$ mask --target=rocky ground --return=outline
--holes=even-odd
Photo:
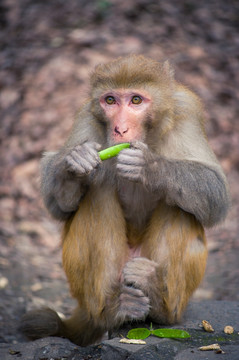
[[[209,257],[205,280],[194,296],[198,299],[239,300],[239,227],[238,223],[239,207],[239,90],[238,86],[239,80],[239,1],[175,0],[163,1],[143,0],[71,0],[67,1],[11,0],[2,0],[0,4],[0,67],[1,148],[0,219],[0,343],[11,343],[24,340],[16,330],[16,323],[25,311],[35,306],[49,305],[66,314],[70,313],[74,303],[69,297],[67,284],[61,266],[61,253],[59,243],[59,224],[52,221],[44,209],[39,192],[39,160],[43,151],[56,149],[62,145],[71,126],[76,111],[87,96],[89,74],[96,64],[130,53],[140,53],[158,59],[169,59],[176,69],[176,78],[198,93],[204,101],[209,140],[221,163],[229,180],[232,197],[231,209],[225,223],[208,231]]]
[[[193,302],[189,305],[182,322],[176,326],[177,331],[180,329],[188,332],[190,338],[178,339],[161,338],[151,335],[144,340],[144,344],[130,344],[125,342],[128,331],[132,329],[132,324],[127,325],[112,334],[112,339],[108,340],[106,339],[99,344],[92,345],[87,347],[79,347],[69,341],[69,340],[57,337],[49,337],[30,342],[6,343],[0,343],[0,360],[13,360],[19,357],[24,360],[85,360],[89,359],[94,360],[170,360],[218,360],[218,357],[222,356],[223,360],[238,360],[239,354],[239,345],[238,320],[239,302],[225,301],[205,300],[207,301]],[[153,329],[158,329],[160,325],[145,323],[133,324],[135,332],[137,327],[149,329],[152,324]],[[206,319],[213,328],[212,332],[205,331],[202,326],[202,319]],[[225,328],[229,328],[231,333],[225,333]]]

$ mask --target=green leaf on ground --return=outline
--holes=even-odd
[[[152,335],[163,338],[189,338],[190,336],[191,335],[187,332],[183,330],[175,329],[168,329],[162,328],[164,329],[160,329],[152,330],[151,333]]]
[[[151,333],[151,331],[146,328],[136,328],[131,330],[130,330],[127,335],[127,338],[131,339],[135,339],[139,340],[140,339],[142,340],[147,338]]]

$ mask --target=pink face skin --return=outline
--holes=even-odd
[[[131,142],[135,140],[142,140],[142,135],[143,125],[147,118],[147,115],[151,102],[150,96],[142,90],[128,89],[117,89],[103,94],[100,99],[100,104],[104,111],[109,122],[110,134],[110,141],[114,144],[125,142]]]

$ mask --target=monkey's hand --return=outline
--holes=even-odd
[[[120,320],[126,321],[135,319],[137,320],[144,319],[148,314],[150,310],[149,299],[149,298],[145,296],[142,290],[134,288],[135,287],[130,286],[126,286],[122,283],[122,288],[119,300],[119,306],[118,315]]]
[[[155,161],[155,157],[153,153],[149,150],[147,145],[141,142],[134,142],[129,149],[125,149],[120,152],[118,156],[117,165],[117,171],[119,176],[123,178],[127,179],[131,181],[143,183],[147,188],[148,185],[148,179],[151,175],[153,169],[150,168],[154,167],[157,163]]]
[[[57,153],[50,153],[46,154],[42,161],[42,188],[43,198],[46,206],[52,215],[57,219],[64,220],[70,217],[73,212],[77,210],[79,203],[87,188],[87,183],[89,179],[86,175],[90,175],[101,161],[97,152],[100,148],[100,145],[94,142],[86,142],[83,144],[72,148],[66,147],[61,151]]]
[[[102,146],[95,142],[86,142],[81,145],[77,145],[77,146],[70,150],[69,154],[65,158],[65,162],[67,171],[74,174],[79,177],[84,176],[89,174],[98,166],[101,161],[98,154],[98,151]]]
[[[126,286],[133,286],[134,288],[141,289],[148,297],[149,293],[149,284],[153,283],[156,288],[157,286],[157,272],[158,264],[153,261],[143,257],[138,257],[133,259],[126,263],[123,269],[123,281]]]

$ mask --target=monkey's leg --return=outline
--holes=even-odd
[[[99,337],[107,330],[113,327],[117,324],[117,320],[122,321],[122,317],[117,316],[121,292],[120,273],[128,255],[128,250],[124,216],[116,195],[114,190],[102,185],[100,188],[92,188],[82,201],[78,210],[73,219],[66,224],[63,236],[63,265],[69,282],[72,295],[78,302],[80,309],[84,309],[85,313],[85,318],[91,321],[83,321],[83,326],[79,325],[78,336],[82,333],[83,339],[83,343],[86,343],[85,337],[88,336],[88,342],[94,341],[94,333],[100,334]],[[136,294],[132,295],[136,302],[145,302],[139,290]],[[65,323],[69,326],[77,326],[78,320],[74,321],[74,314],[72,319]],[[125,297],[129,298],[130,294],[124,293]]]
[[[195,219],[192,215],[188,214],[177,208],[161,205],[156,210],[153,216],[148,231],[145,236],[140,255],[152,261],[145,268],[152,268],[148,272],[148,277],[146,281],[141,280],[141,289],[150,299],[151,310],[149,315],[152,319],[161,323],[173,323],[179,321],[183,311],[187,304],[190,297],[199,285],[203,277],[205,270],[207,257],[206,240],[203,228]]]
[[[68,279],[72,295],[77,300],[79,307],[70,319],[63,322],[56,313],[51,310],[37,314],[26,315],[21,327],[23,331],[29,335],[34,334],[34,338],[52,335],[59,335],[68,337],[73,341],[83,345],[92,343],[101,337],[107,329],[116,326],[118,299],[120,295],[120,273],[128,255],[128,251],[124,217],[115,192],[108,187],[101,186],[100,188],[92,188],[81,201],[79,209],[71,220],[66,223],[63,234],[63,266]]]

